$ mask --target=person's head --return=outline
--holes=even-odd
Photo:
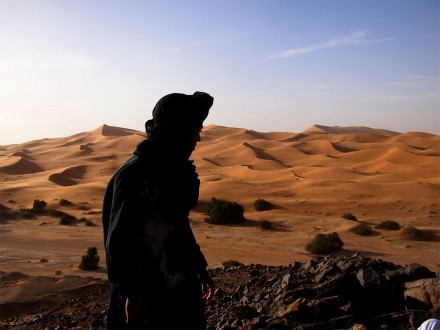
[[[196,92],[192,95],[177,93],[169,94],[161,98],[157,103],[152,112],[153,119],[149,120],[145,123],[146,132],[149,140],[166,148],[170,148],[179,149],[189,156],[195,148],[200,139],[200,132],[203,126],[203,122],[206,118],[213,103],[213,97],[206,93],[202,92]]]

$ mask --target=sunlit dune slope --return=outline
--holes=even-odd
[[[244,129],[215,126],[209,126],[204,129],[202,139],[193,155],[202,182],[201,200],[208,200],[213,196],[235,200],[245,205],[250,211],[255,198],[270,199],[282,212],[301,213],[308,209],[336,215],[345,212],[354,212],[367,216],[385,216],[393,212],[387,203],[401,204],[398,218],[406,218],[406,209],[432,211],[437,207],[440,166],[439,156],[440,136],[413,132],[402,134],[381,129],[376,130],[366,127],[330,127],[315,125],[301,133],[262,133]],[[14,191],[14,198],[19,204],[27,205],[34,199],[36,190],[42,197],[46,194],[52,197],[64,198],[67,193],[75,200],[81,196],[75,194],[75,189],[64,189],[90,184],[104,188],[110,176],[131,154],[136,145],[145,138],[145,134],[132,130],[104,125],[94,130],[65,138],[39,140],[17,145],[2,146],[0,153],[1,196],[6,200],[9,192]],[[15,193],[17,185],[21,190],[19,194]]]
[[[440,169],[440,136],[415,132],[401,133],[365,127],[329,127],[317,124],[302,132],[263,132],[210,125],[204,128],[201,141],[193,155],[201,179],[200,204],[192,213],[193,228],[210,261],[217,264],[230,256],[243,260],[275,263],[305,257],[304,244],[319,232],[338,231],[345,238],[347,250],[381,251],[384,256],[400,259],[411,255],[410,248],[399,248],[397,253],[389,240],[405,241],[399,233],[387,233],[365,240],[353,235],[351,231],[358,223],[348,222],[340,216],[348,212],[354,214],[363,223],[372,225],[391,218],[404,226],[415,226],[435,231],[439,231]],[[0,146],[0,203],[12,208],[30,207],[35,199],[47,200],[49,207],[57,208],[59,199],[68,199],[76,205],[87,205],[87,209],[96,212],[89,216],[98,226],[93,233],[96,240],[101,241],[100,217],[99,212],[105,187],[112,174],[130,157],[136,145],[145,138],[145,134],[132,130],[104,125],[92,131],[61,138],[37,140],[21,144]],[[250,227],[214,227],[203,222],[206,204],[213,196],[232,200],[244,205]],[[271,233],[262,233],[254,224],[262,218],[271,220],[279,230]],[[275,206],[271,211],[255,212],[253,202],[259,198],[267,199]],[[77,209],[70,209],[79,218],[85,213]],[[76,247],[86,243],[78,240]],[[404,246],[412,244],[398,243]],[[58,228],[53,222],[54,230]]]

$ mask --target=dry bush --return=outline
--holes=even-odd
[[[390,220],[385,220],[387,221],[383,221],[375,226],[375,229],[394,230],[398,230],[400,229],[400,225],[396,221]]]
[[[333,231],[333,233],[327,235],[320,233],[315,236],[314,240],[306,245],[305,250],[311,253],[316,254],[327,254],[336,251],[341,250],[344,244],[337,233]]]
[[[361,224],[353,229],[352,232],[358,235],[363,236],[369,236],[374,234],[374,230],[369,226],[364,224]]]
[[[238,203],[229,201],[224,199],[218,199],[213,196],[211,200],[207,206],[207,213],[209,217],[206,221],[213,224],[234,224],[241,223],[245,221],[244,214],[244,207]]]

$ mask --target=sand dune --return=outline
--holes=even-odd
[[[68,176],[62,173],[53,173],[55,174],[51,174],[48,178],[48,180],[58,185],[63,186],[72,186],[77,184],[77,182]]]
[[[11,316],[15,316],[22,312],[26,312],[29,310],[34,310],[40,306],[51,306],[55,307],[67,297],[74,297],[79,294],[84,294],[96,291],[98,289],[106,290],[109,284],[98,278],[94,278],[90,277],[82,278],[78,276],[65,276],[57,278],[45,276],[37,276],[33,277],[17,272],[9,273],[1,274],[1,281],[3,285],[1,288],[2,295],[2,299],[0,303],[1,317],[5,319]]]
[[[27,174],[41,172],[45,170],[36,163],[28,159],[28,157],[12,156],[8,156],[0,160],[0,172],[8,174]]]
[[[92,130],[92,134],[96,134],[104,136],[124,136],[136,134],[141,134],[140,132],[133,130],[125,128],[114,127],[110,126],[104,124],[93,131]]]
[[[313,126],[304,131],[304,133],[310,133],[339,134],[371,134],[389,136],[393,136],[398,135],[400,133],[382,129],[375,129],[367,127],[360,126],[348,127],[332,127],[320,125],[313,125]]]
[[[401,264],[417,261],[433,269],[440,259],[440,243],[434,239],[440,233],[440,136],[414,132],[402,133],[365,127],[333,127],[315,125],[302,132],[260,132],[239,128],[232,128],[211,125],[204,128],[201,141],[193,155],[201,179],[200,204],[191,214],[192,227],[211,265],[218,266],[225,260],[236,259],[244,263],[285,264],[309,259],[303,247],[318,233],[338,232],[345,243],[346,253],[359,252]],[[56,273],[83,275],[76,267],[82,255],[89,246],[97,246],[103,258],[102,231],[99,212],[105,187],[110,177],[123,162],[129,158],[136,145],[145,138],[145,134],[134,130],[103,125],[94,130],[56,139],[43,139],[16,145],[0,146],[0,203],[12,209],[31,207],[34,199],[46,200],[48,206],[94,222],[96,227],[88,227],[80,223],[74,226],[61,226],[58,219],[47,216],[39,216],[33,220],[11,220],[1,225],[0,265],[4,271],[16,271],[37,276]],[[213,196],[232,200],[244,205],[247,223],[239,226],[215,226],[205,223],[205,206]],[[378,231],[376,236],[362,237],[353,234],[352,229],[360,223],[373,225],[391,219],[400,222],[402,230],[398,232]],[[430,240],[412,240],[403,230],[407,226],[422,228]],[[255,212],[253,204],[260,197],[271,202],[275,206],[271,211]],[[263,231],[257,226],[260,219],[272,220],[275,230]],[[359,223],[342,219],[341,214],[351,212],[359,218]],[[61,198],[72,202],[71,206],[59,205]],[[102,271],[93,275],[104,279],[106,273]]]
[[[14,154],[9,155],[9,157],[15,157],[13,156],[24,158],[22,159],[33,160],[35,159],[30,155],[28,155],[30,154],[23,151],[18,151],[16,152],[12,153]]]

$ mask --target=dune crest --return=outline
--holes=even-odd
[[[104,136],[124,136],[136,134],[139,134],[140,132],[130,129],[117,127],[109,126],[105,124],[92,131],[92,134],[96,134]]]
[[[383,129],[375,129],[367,127],[361,126],[341,127],[337,126],[329,127],[331,126],[318,125],[316,124],[302,132],[310,134],[313,133],[336,134],[372,134],[388,136],[396,136],[402,134],[400,133]]]
[[[26,153],[22,151],[19,151],[14,153],[8,156],[11,156],[9,157],[13,156],[20,157],[24,159],[30,160],[34,160],[34,158],[27,153]]]
[[[295,260],[304,261],[310,257],[303,248],[316,234],[338,232],[345,243],[344,250],[370,256],[379,256],[396,263],[420,262],[433,269],[438,262],[439,242],[434,239],[440,232],[440,136],[415,132],[401,133],[365,127],[334,127],[315,125],[301,133],[283,132],[258,132],[246,129],[207,125],[203,130],[201,140],[192,156],[201,182],[199,205],[190,215],[196,237],[211,266],[220,266],[224,260],[235,259],[241,262],[273,265],[288,264]],[[31,207],[35,199],[45,200],[50,208],[65,211],[79,219],[86,218],[97,226],[86,227],[82,223],[69,227],[59,225],[59,220],[46,215],[38,215],[36,221],[15,219],[13,224],[2,224],[2,244],[5,248],[2,270],[39,274],[44,271],[54,273],[60,270],[70,274],[78,274],[77,266],[82,254],[89,246],[98,246],[102,257],[101,209],[103,193],[110,178],[123,163],[131,157],[137,144],[145,138],[144,133],[129,129],[102,125],[94,130],[60,138],[38,140],[16,145],[0,146],[0,203],[14,210]],[[207,202],[213,197],[224,198],[244,205],[247,222],[242,226],[215,226],[205,223]],[[409,239],[400,232],[381,232],[370,237],[359,237],[352,232],[353,226],[362,224],[371,226],[390,219],[397,221],[403,228],[416,227],[432,238],[428,241]],[[274,205],[273,209],[262,212],[255,211],[254,202],[261,197]],[[274,230],[263,232],[257,224],[262,218],[274,224]],[[345,213],[351,213],[359,219],[354,223],[340,217]],[[68,199],[75,206],[60,206],[60,199]]]
[[[20,174],[29,174],[36,173],[44,171],[44,169],[36,163],[26,158],[18,156],[10,156],[6,157],[3,157],[3,159],[0,159],[0,173],[19,175]]]
[[[62,173],[53,173],[55,174],[51,174],[48,178],[48,180],[56,184],[57,185],[65,187],[69,186],[73,186],[77,184],[77,182],[66,175]]]

